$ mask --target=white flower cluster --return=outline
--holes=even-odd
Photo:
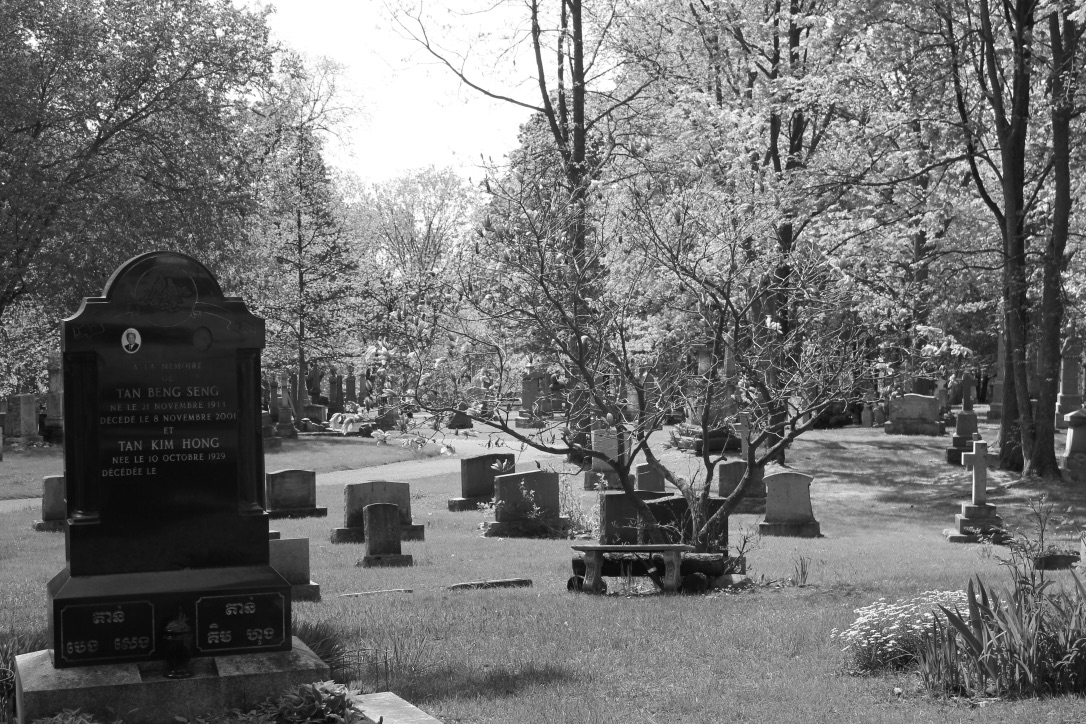
[[[850,657],[853,670],[869,672],[881,669],[907,666],[916,659],[925,632],[929,630],[937,607],[941,605],[951,610],[964,608],[967,603],[966,593],[962,591],[928,591],[907,600],[892,603],[882,598],[867,606],[855,609],[858,619],[845,631],[833,630],[830,635],[844,644],[842,650]]]

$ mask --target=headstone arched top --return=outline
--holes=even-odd
[[[85,298],[76,313],[63,321],[62,348],[64,352],[113,350],[135,356],[143,345],[168,345],[172,347],[192,347],[195,352],[212,352],[218,349],[263,348],[265,344],[264,320],[252,315],[239,297],[225,297],[218,282],[205,266],[193,258],[174,252],[151,252],[133,258],[118,268],[105,285],[102,296]]]

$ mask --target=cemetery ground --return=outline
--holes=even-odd
[[[329,506],[329,518],[272,521],[284,537],[310,537],[312,578],[322,586],[322,602],[294,604],[295,622],[319,623],[338,633],[347,648],[388,650],[388,670],[361,665],[353,675],[362,689],[388,688],[445,722],[499,723],[764,722],[1076,722],[1086,720],[1086,701],[1072,697],[1011,701],[948,701],[927,697],[909,672],[859,677],[843,673],[844,659],[830,631],[851,625],[855,609],[882,598],[892,601],[936,589],[963,589],[973,574],[998,585],[1009,580],[998,546],[948,544],[942,535],[970,491],[969,473],[944,463],[949,438],[887,436],[880,429],[849,428],[805,434],[790,452],[789,467],[816,476],[811,488],[814,511],[825,537],[817,539],[755,538],[746,554],[757,586],[741,591],[687,596],[657,595],[645,579],[610,579],[607,596],[567,593],[572,541],[482,538],[477,526],[493,516],[486,511],[451,513],[445,502],[460,493],[458,473],[448,472],[393,478],[411,482],[413,519],[426,525],[425,542],[404,542],[404,552],[415,556],[412,568],[370,569],[355,567],[363,546],[328,544],[329,529],[342,518],[342,482],[382,478],[380,468],[318,477],[318,505]],[[47,618],[44,585],[64,564],[64,535],[30,531],[37,509],[0,513],[1,630],[44,636]],[[1010,526],[1030,533],[1036,524],[1026,503],[1043,489],[992,470],[988,494]],[[1062,516],[1086,517],[1086,494],[1070,485],[1045,486]],[[445,590],[453,583],[516,577],[532,578],[532,588],[462,591]],[[590,516],[596,493],[581,490],[580,477],[564,476],[566,502]],[[758,515],[735,515],[729,528],[732,546],[757,527]],[[450,437],[460,456],[478,453],[483,435],[466,441]],[[268,470],[279,469],[292,450],[267,457]],[[693,456],[669,450],[668,461],[695,465]],[[994,441],[997,428],[981,423],[983,437]],[[412,591],[345,595],[392,589]],[[1052,576],[1067,583],[1066,572]]]
[[[379,444],[372,438],[304,435],[297,439],[283,439],[281,449],[266,454],[266,470],[270,472],[282,469],[306,469],[322,473],[381,465],[429,457],[439,454],[439,446],[429,444],[419,449],[400,444],[415,436],[393,437],[388,444]],[[64,469],[63,446],[59,445],[34,446],[19,450],[5,449],[3,459],[0,463],[0,500],[42,497],[42,480],[45,476],[62,474]]]

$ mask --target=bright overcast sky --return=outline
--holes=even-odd
[[[274,0],[275,11],[268,20],[276,38],[306,55],[330,57],[346,67],[347,84],[360,97],[363,114],[351,132],[346,153],[332,148],[331,162],[353,169],[361,178],[375,182],[393,178],[409,170],[430,165],[451,167],[478,180],[481,174],[477,169],[481,152],[497,160],[515,144],[518,125],[528,117],[526,110],[486,98],[469,88],[463,87],[449,70],[437,64],[413,41],[397,33],[380,2],[369,0]]]

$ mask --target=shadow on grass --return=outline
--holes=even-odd
[[[448,699],[477,697],[496,699],[515,696],[526,688],[538,686],[544,687],[557,683],[569,683],[584,677],[575,677],[572,670],[554,665],[497,666],[490,665],[480,669],[464,662],[449,665],[427,668],[424,674],[404,678],[396,683],[397,694],[415,704],[432,703]]]

